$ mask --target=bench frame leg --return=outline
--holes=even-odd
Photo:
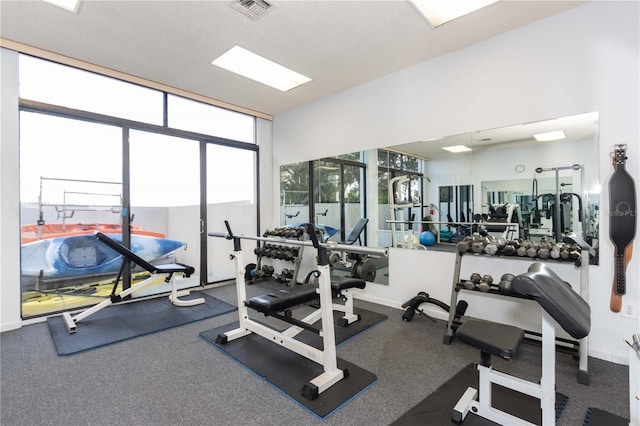
[[[542,376],[539,384],[531,382],[494,370],[489,366],[478,365],[479,375],[479,395],[476,401],[477,391],[473,388],[469,387],[465,393],[455,406],[452,415],[452,420],[460,424],[469,412],[476,414],[499,424],[520,425],[532,425],[534,424],[492,407],[492,384],[496,384],[539,399],[542,412],[542,425],[554,425],[556,416],[555,401],[555,321],[546,311],[542,309]]]
[[[360,316],[353,313],[353,305],[354,301],[353,296],[353,292],[349,289],[344,289],[340,291],[340,295],[345,299],[344,304],[340,304],[336,303],[333,304],[333,310],[344,313],[344,315],[338,320],[338,324],[344,327],[357,321],[360,319]]]
[[[184,301],[177,298],[190,294],[189,290],[178,291],[176,282],[173,273],[165,274],[159,274],[155,273],[143,281],[134,285],[118,294],[116,298],[120,300],[148,286],[153,283],[157,283],[159,279],[164,275],[165,281],[170,280],[172,289],[169,299],[174,305],[182,307],[191,306],[204,303],[204,298],[200,298],[192,300]],[[75,333],[77,328],[76,324],[80,321],[113,304],[113,300],[109,297],[103,301],[73,316],[68,311],[63,313],[63,319],[68,330],[71,334]]]

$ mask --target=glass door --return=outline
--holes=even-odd
[[[199,142],[195,140],[180,138],[148,132],[132,130],[129,137],[129,159],[130,209],[128,213],[131,223],[131,249],[153,264],[171,263],[178,262],[194,267],[197,272],[188,278],[176,277],[179,289],[200,286],[200,191]],[[170,291],[170,285],[160,277],[159,282],[135,293],[136,297]],[[144,272],[133,269],[132,280]]]
[[[313,195],[314,203],[313,209],[314,213],[313,221],[324,233],[323,240],[331,239],[338,241],[343,240],[341,231],[343,227],[344,220],[342,207],[344,204],[344,193],[341,182],[342,182],[341,165],[333,162],[320,160],[313,162],[314,168],[313,179],[314,197]]]
[[[208,231],[226,231],[224,220],[228,221],[234,234],[256,235],[257,229],[257,178],[256,173],[257,155],[255,151],[246,150],[207,143],[206,147],[206,222]],[[230,241],[219,238],[207,238],[207,260],[208,282],[215,282],[235,278],[234,262],[229,261],[229,256],[233,250],[233,245]],[[252,256],[254,246],[247,240],[242,240],[246,263],[255,262]]]
[[[364,168],[358,166],[348,165],[343,165],[343,171],[342,187],[344,202],[344,221],[342,225],[343,232],[342,241],[345,241],[360,218],[364,217],[365,213],[365,193],[363,185],[365,181]],[[363,231],[360,236],[363,246],[365,243],[365,232]]]
[[[314,188],[314,208],[315,222],[324,232],[324,238],[339,241],[345,241],[357,221],[364,216],[365,208],[364,198],[365,194],[364,187],[365,178],[364,174],[365,168],[362,166],[328,160],[320,160],[314,162],[313,184]],[[364,234],[362,237],[364,245]]]

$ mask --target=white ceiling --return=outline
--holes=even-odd
[[[230,7],[230,0],[210,1],[82,1],[77,15],[38,0],[0,0],[0,37],[205,96],[266,114],[274,115],[394,72],[398,70],[473,44],[579,5],[585,1],[501,1],[477,12],[434,29],[406,1],[272,1],[274,8],[258,20],[252,20]],[[284,93],[211,66],[210,62],[234,45],[239,45],[312,78],[312,82]]]
[[[472,149],[472,153],[492,149],[541,144],[533,136],[537,134],[561,130],[565,133],[566,138],[557,142],[590,140],[597,136],[599,128],[599,114],[594,112],[536,122],[524,123],[501,128],[482,130],[470,133],[448,136],[441,139],[426,141],[419,141],[387,147],[397,152],[410,154],[427,160],[458,155],[445,151],[442,147],[458,145],[464,145]],[[551,141],[544,144],[555,143]]]

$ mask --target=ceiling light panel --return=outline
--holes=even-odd
[[[442,149],[446,150],[450,152],[455,153],[468,152],[472,149],[464,145],[455,145],[453,146],[443,147]]]
[[[310,78],[296,72],[263,57],[238,46],[234,47],[210,63],[212,64],[255,81],[285,92],[310,81]]]
[[[556,131],[554,131],[543,133],[541,133],[533,135],[535,139],[539,142],[545,142],[565,139],[566,137],[564,131],[560,130]]]
[[[44,1],[53,5],[74,13],[77,13],[79,7],[80,1],[81,0],[44,0]]]
[[[426,18],[433,28],[435,28],[448,22],[497,2],[499,0],[409,0],[410,3]]]
[[[245,15],[255,20],[264,16],[267,12],[271,10],[273,6],[269,2],[262,0],[236,0],[229,4],[233,8],[239,11]]]

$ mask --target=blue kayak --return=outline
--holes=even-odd
[[[87,234],[40,240],[24,244],[21,248],[21,267],[23,276],[40,276],[44,279],[55,279],[115,273],[119,270],[122,264],[122,256],[102,243],[92,234]],[[172,256],[174,252],[186,244],[179,241],[142,235],[132,234],[131,239],[131,250],[144,259],[151,263],[160,263],[164,259]],[[107,234],[114,240],[122,243],[122,234]]]

